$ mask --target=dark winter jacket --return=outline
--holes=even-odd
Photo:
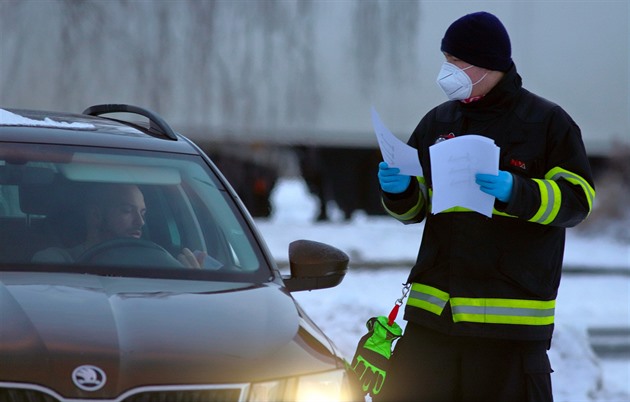
[[[442,104],[430,111],[421,121],[407,143],[418,150],[425,177],[420,177],[402,194],[382,193],[383,205],[390,214],[404,223],[426,222],[417,261],[408,277],[412,287],[405,311],[405,319],[450,334],[528,340],[549,340],[553,331],[555,300],[560,280],[566,228],[578,224],[590,213],[595,193],[590,168],[578,126],[562,108],[522,88],[521,78],[513,66],[499,83],[481,100],[470,103],[451,101]],[[492,218],[461,208],[454,208],[438,214],[431,214],[431,170],[429,149],[438,139],[469,134],[483,135],[492,139],[501,148],[499,169],[511,172],[515,178],[510,203],[495,202]]]

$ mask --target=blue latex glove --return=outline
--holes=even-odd
[[[476,182],[480,187],[481,191],[494,196],[499,200],[506,203],[510,201],[513,184],[513,178],[511,173],[500,170],[498,175],[482,174],[480,173],[476,174]]]
[[[407,175],[403,175],[399,174],[400,170],[399,168],[390,168],[386,162],[380,162],[379,165],[378,177],[381,188],[386,192],[395,194],[404,192],[408,187],[412,178]]]

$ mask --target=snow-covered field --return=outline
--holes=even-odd
[[[303,183],[299,180],[283,179],[278,184],[272,196],[274,211],[270,219],[257,219],[257,224],[274,256],[281,262],[287,260],[288,244],[293,240],[306,239],[324,242],[335,246],[346,252],[351,257],[351,269],[342,283],[335,288],[308,292],[296,292],[294,296],[314,320],[332,339],[349,360],[352,356],[357,342],[365,331],[364,323],[370,316],[387,315],[401,294],[401,285],[406,279],[410,263],[415,259],[423,228],[422,224],[405,226],[388,217],[372,217],[356,214],[350,222],[313,222],[317,212],[317,201],[309,195]],[[618,269],[626,274],[616,275],[565,275],[562,280],[556,312],[556,329],[550,356],[555,372],[552,376],[556,401],[630,401],[630,359],[624,358],[603,360],[594,354],[589,344],[587,329],[591,327],[630,327],[630,244],[623,244],[606,237],[584,237],[570,229],[565,252],[565,264],[597,268]],[[364,267],[377,261],[387,268],[369,269]],[[400,315],[397,322],[405,327]]]

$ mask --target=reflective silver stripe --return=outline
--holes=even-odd
[[[417,180],[419,185],[420,193],[421,193],[424,200],[429,200],[429,197],[427,188],[426,183],[423,177],[417,177]]]
[[[442,309],[444,308],[447,302],[447,301],[441,299],[435,296],[420,292],[412,290],[411,290],[409,294],[409,297],[414,299],[421,300],[425,301],[434,305]]]
[[[554,190],[551,183],[545,180],[539,181],[545,186],[546,190],[546,194],[541,194],[541,198],[543,199],[546,204],[545,210],[541,216],[537,219],[537,222],[544,222],[549,217],[552,212],[554,208],[554,201],[555,199],[554,194]]]
[[[495,324],[526,325],[550,325],[554,323],[555,304],[555,300],[544,301],[521,299],[481,298],[461,298],[457,297],[450,300],[452,308],[454,322],[469,322]]]
[[[551,180],[556,180],[560,178],[563,178],[572,183],[580,186],[583,190],[589,204],[589,208],[592,208],[592,204],[595,197],[595,193],[594,190],[586,180],[580,176],[574,173],[564,170],[557,172],[558,167],[557,169],[553,169],[548,173],[552,173]]]
[[[555,308],[543,309],[532,309],[508,307],[499,307],[477,306],[452,306],[452,310],[454,314],[478,314],[489,315],[512,316],[542,317],[547,317],[554,316],[555,312]]]
[[[440,316],[449,298],[449,294],[431,286],[418,283],[413,283],[410,292],[407,305],[425,310]]]
[[[556,218],[560,208],[562,195],[559,186],[555,181],[550,180],[532,179],[539,186],[540,196],[540,207],[536,214],[528,221],[541,224],[549,224]]]

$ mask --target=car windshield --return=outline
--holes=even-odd
[[[213,275],[232,280],[236,278],[251,282],[269,277],[269,271],[249,228],[231,197],[201,156],[156,152],[34,144],[4,144],[0,152],[0,261],[2,269],[14,266],[51,270],[98,271],[141,274],[158,271],[165,277],[209,276]]]

